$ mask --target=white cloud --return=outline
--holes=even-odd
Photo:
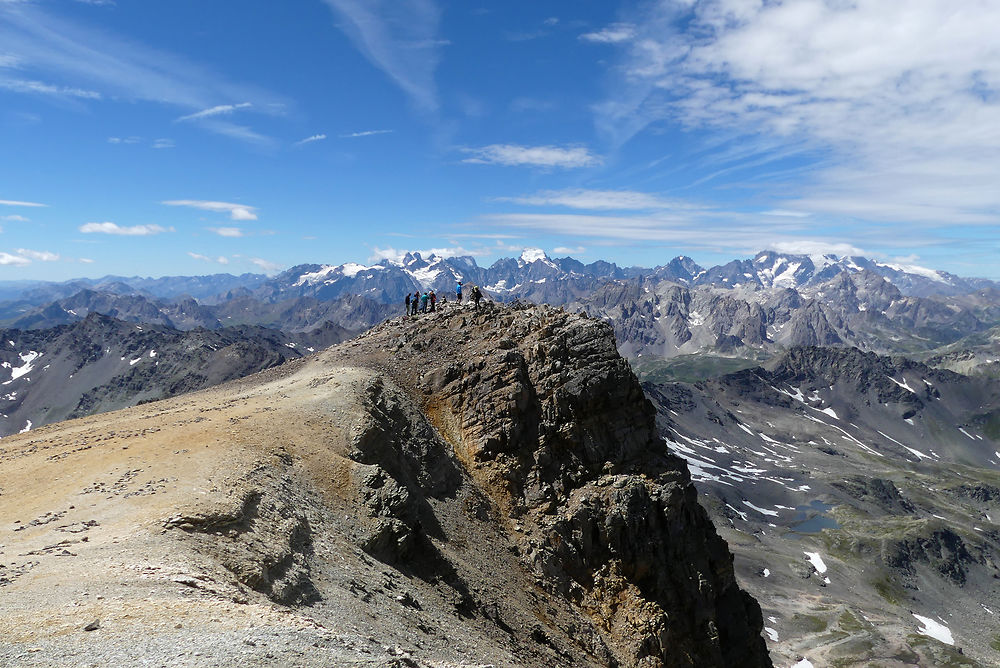
[[[14,206],[23,207],[47,207],[48,205],[40,203],[24,201],[8,200],[0,200],[0,205]]]
[[[315,134],[305,138],[296,142],[295,141],[295,145],[302,145],[306,144],[327,139],[327,134]]]
[[[20,266],[30,264],[30,260],[24,257],[10,254],[6,252],[0,252],[0,265],[15,265]]]
[[[599,31],[579,35],[579,40],[595,43],[606,43],[615,44],[629,41],[634,38],[636,34],[636,30],[635,26],[625,23],[617,23],[606,27]]]
[[[0,216],[0,220],[11,222],[27,222],[30,220],[23,216],[17,215],[3,215],[5,216]]]
[[[497,201],[507,201],[519,204],[538,206],[560,206],[577,209],[598,210],[650,210],[680,208],[686,209],[699,208],[688,202],[666,200],[656,195],[637,191],[617,190],[568,189],[559,191],[542,191],[533,195],[507,198],[497,198]]]
[[[394,130],[368,130],[366,131],[362,131],[339,135],[340,138],[354,138],[371,136],[375,135],[392,133]]]
[[[175,120],[179,122],[202,119],[222,115],[230,115],[238,110],[250,108],[253,106],[251,102],[242,102],[244,103],[218,105],[189,114],[180,117]]]
[[[1000,4],[988,1],[956,3],[945,0],[915,0],[911,2],[800,0],[793,2],[737,2],[733,0],[659,0],[643,5],[635,17],[636,36],[622,45],[622,58],[608,69],[612,82],[607,99],[596,107],[598,127],[619,145],[650,124],[667,124],[745,138],[750,145],[766,143],[811,153],[800,158],[815,165],[800,199],[785,202],[795,210],[889,223],[922,224],[996,224],[1000,219],[1000,103],[1000,43],[994,35],[1000,22]]]
[[[206,229],[220,236],[234,238],[243,237],[244,233],[242,229],[237,227],[208,227]]]
[[[438,104],[434,73],[440,58],[440,47],[448,43],[438,38],[441,11],[433,0],[324,0],[343,20],[337,24],[348,36],[360,52],[375,66],[391,78],[413,101],[423,111],[436,111]]]
[[[582,246],[578,246],[574,248],[560,246],[552,249],[553,254],[577,255],[586,253],[586,248]]]
[[[141,142],[143,138],[134,136],[128,137],[108,137],[107,142],[113,144],[137,144]]]
[[[87,264],[91,264],[95,262],[93,259],[80,257],[78,260],[79,262]]]
[[[176,144],[175,144],[174,140],[167,138],[159,138],[154,140],[151,146],[154,149],[164,149],[175,148]]]
[[[29,249],[17,249],[17,254],[28,259],[48,262],[57,261],[60,259],[60,255],[47,251],[37,251]]]
[[[100,92],[73,87],[59,86],[38,81],[0,77],[0,88],[20,93],[28,93],[64,97],[99,100],[102,96]]]
[[[832,254],[840,256],[867,256],[871,254],[849,243],[837,242],[829,242],[802,239],[774,242],[769,249],[782,253],[808,255]]]
[[[191,257],[197,260],[216,263],[225,265],[229,263],[229,259],[224,256],[219,256],[215,258],[189,251],[188,254]]]
[[[257,266],[267,274],[274,274],[281,270],[283,265],[278,264],[262,258],[249,258],[251,263]]]
[[[584,147],[528,146],[504,144],[495,144],[478,148],[466,148],[461,151],[473,155],[462,162],[476,164],[493,164],[509,166],[522,166],[572,168],[593,166],[602,163],[601,158],[592,154]]]
[[[465,256],[483,256],[492,254],[492,251],[484,249],[471,249],[460,247],[443,247],[420,249],[410,249],[382,248],[375,247],[368,261],[373,262],[385,259],[395,262],[400,262],[407,253],[419,253],[422,257],[426,258],[433,254],[439,257],[445,258]]]
[[[190,207],[215,212],[224,212],[229,213],[232,220],[241,221],[248,221],[257,220],[256,207],[233,203],[215,201],[195,200],[168,200],[160,203],[171,206],[181,206]]]
[[[84,224],[79,227],[79,231],[83,233],[94,233],[118,235],[131,236],[146,236],[158,234],[172,230],[155,224],[151,224],[128,226],[120,226],[113,222],[90,222]]]

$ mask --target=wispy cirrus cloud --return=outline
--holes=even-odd
[[[506,144],[495,144],[477,148],[464,148],[460,150],[471,156],[461,162],[473,164],[491,164],[507,166],[523,166],[553,168],[575,168],[595,166],[602,163],[602,158],[591,153],[586,147],[529,146]]]
[[[107,143],[115,145],[137,145],[148,143],[141,137],[134,136],[122,137],[113,136],[107,138]],[[164,149],[173,148],[177,145],[173,139],[165,138],[157,138],[148,142],[149,147],[155,149]]]
[[[344,134],[339,135],[340,138],[353,138],[366,137],[376,135],[392,133],[394,130],[383,129],[385,130],[369,130],[350,133]]]
[[[215,212],[228,213],[232,220],[241,221],[250,221],[257,220],[256,207],[241,204],[217,201],[197,200],[171,200],[161,202],[162,204],[170,206],[180,206]]]
[[[216,107],[242,108],[245,103],[264,113],[276,113],[281,101],[278,96],[254,86],[235,83],[180,55],[144,46],[106,30],[89,27],[45,10],[43,4],[0,2],[0,41],[6,54],[38,75],[30,79],[0,74],[0,87],[17,92],[41,94],[110,103],[141,100],[188,110],[186,116],[208,131],[259,144],[274,142],[249,128],[235,125],[225,119],[225,112],[198,116]],[[45,76],[43,81],[33,80]]]
[[[1000,24],[1000,5],[987,2],[964,5],[938,0],[899,4],[865,0],[844,3],[819,0],[737,3],[726,0],[657,0],[634,5],[635,37],[619,42],[620,58],[609,66],[609,96],[595,107],[597,127],[618,146],[648,126],[667,125],[733,137],[740,145],[764,145],[766,155],[792,148],[809,171],[809,179],[794,183],[802,197],[785,202],[791,209],[887,224],[984,225],[1000,223],[1000,104],[1000,46],[993,26]]]
[[[131,226],[121,226],[113,222],[89,222],[82,225],[78,228],[80,232],[88,234],[103,234],[127,236],[151,236],[174,230],[172,228],[167,228],[154,224],[143,224]]]
[[[20,207],[47,207],[48,205],[40,203],[27,201],[9,200],[4,200],[0,199],[0,205]]]
[[[381,70],[405,92],[420,110],[432,112],[438,109],[437,89],[434,78],[435,71],[440,60],[440,49],[449,42],[439,38],[440,10],[434,0],[325,0],[326,4],[342,19],[338,25],[352,41],[357,49],[376,67]]]
[[[253,107],[253,104],[249,102],[234,104],[226,104],[218,105],[176,118],[176,122],[180,122],[203,119],[217,116],[230,115],[239,110]]]
[[[222,264],[224,265],[229,264],[229,259],[225,256],[218,256],[214,258],[201,254],[189,251],[187,254],[194,259],[207,262]]]
[[[686,201],[665,199],[657,195],[644,192],[625,190],[606,190],[568,189],[544,191],[529,196],[495,198],[495,201],[503,201],[532,206],[558,206],[576,209],[595,210],[648,210],[671,209],[692,209],[705,207]]]
[[[299,146],[320,141],[327,139],[327,134],[315,134],[305,138],[294,143],[297,146]]]
[[[29,219],[20,215],[15,214],[11,215],[6,215],[0,216],[0,220],[7,222],[29,222]]]
[[[15,92],[94,100],[99,100],[103,97],[100,92],[74,87],[56,85],[34,80],[27,80],[0,76],[0,88]]]

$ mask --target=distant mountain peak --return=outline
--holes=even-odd
[[[543,249],[537,248],[525,248],[520,256],[520,262],[526,264],[530,264],[534,262],[541,261],[547,264],[552,264],[549,258]]]

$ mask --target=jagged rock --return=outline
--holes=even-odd
[[[759,634],[762,622],[758,606],[736,585],[730,555],[698,503],[683,462],[665,453],[656,438],[654,412],[625,361],[617,353],[610,325],[550,308],[521,306],[471,312],[455,310],[421,318],[404,329],[400,346],[398,324],[379,326],[358,339],[358,346],[374,353],[398,384],[421,396],[428,416],[483,492],[517,525],[514,534],[526,564],[540,576],[544,587],[566,598],[595,621],[617,662],[626,665],[770,665]],[[427,351],[448,351],[449,366],[426,368]]]
[[[913,504],[901,496],[893,481],[876,478],[866,478],[859,476],[854,476],[839,483],[833,482],[833,486],[842,489],[858,500],[870,503],[878,507],[881,511],[894,514],[909,514],[915,511]]]

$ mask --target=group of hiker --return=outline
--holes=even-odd
[[[437,307],[437,294],[432,290],[426,290],[422,293],[418,290],[412,295],[406,294],[404,302],[406,311],[406,315],[416,315],[420,313],[435,312]],[[475,308],[478,310],[482,294],[478,287],[474,285],[469,292],[470,300],[475,303]],[[457,303],[461,304],[463,297],[463,283],[458,280],[455,291]],[[441,304],[447,303],[447,297],[442,295]]]

